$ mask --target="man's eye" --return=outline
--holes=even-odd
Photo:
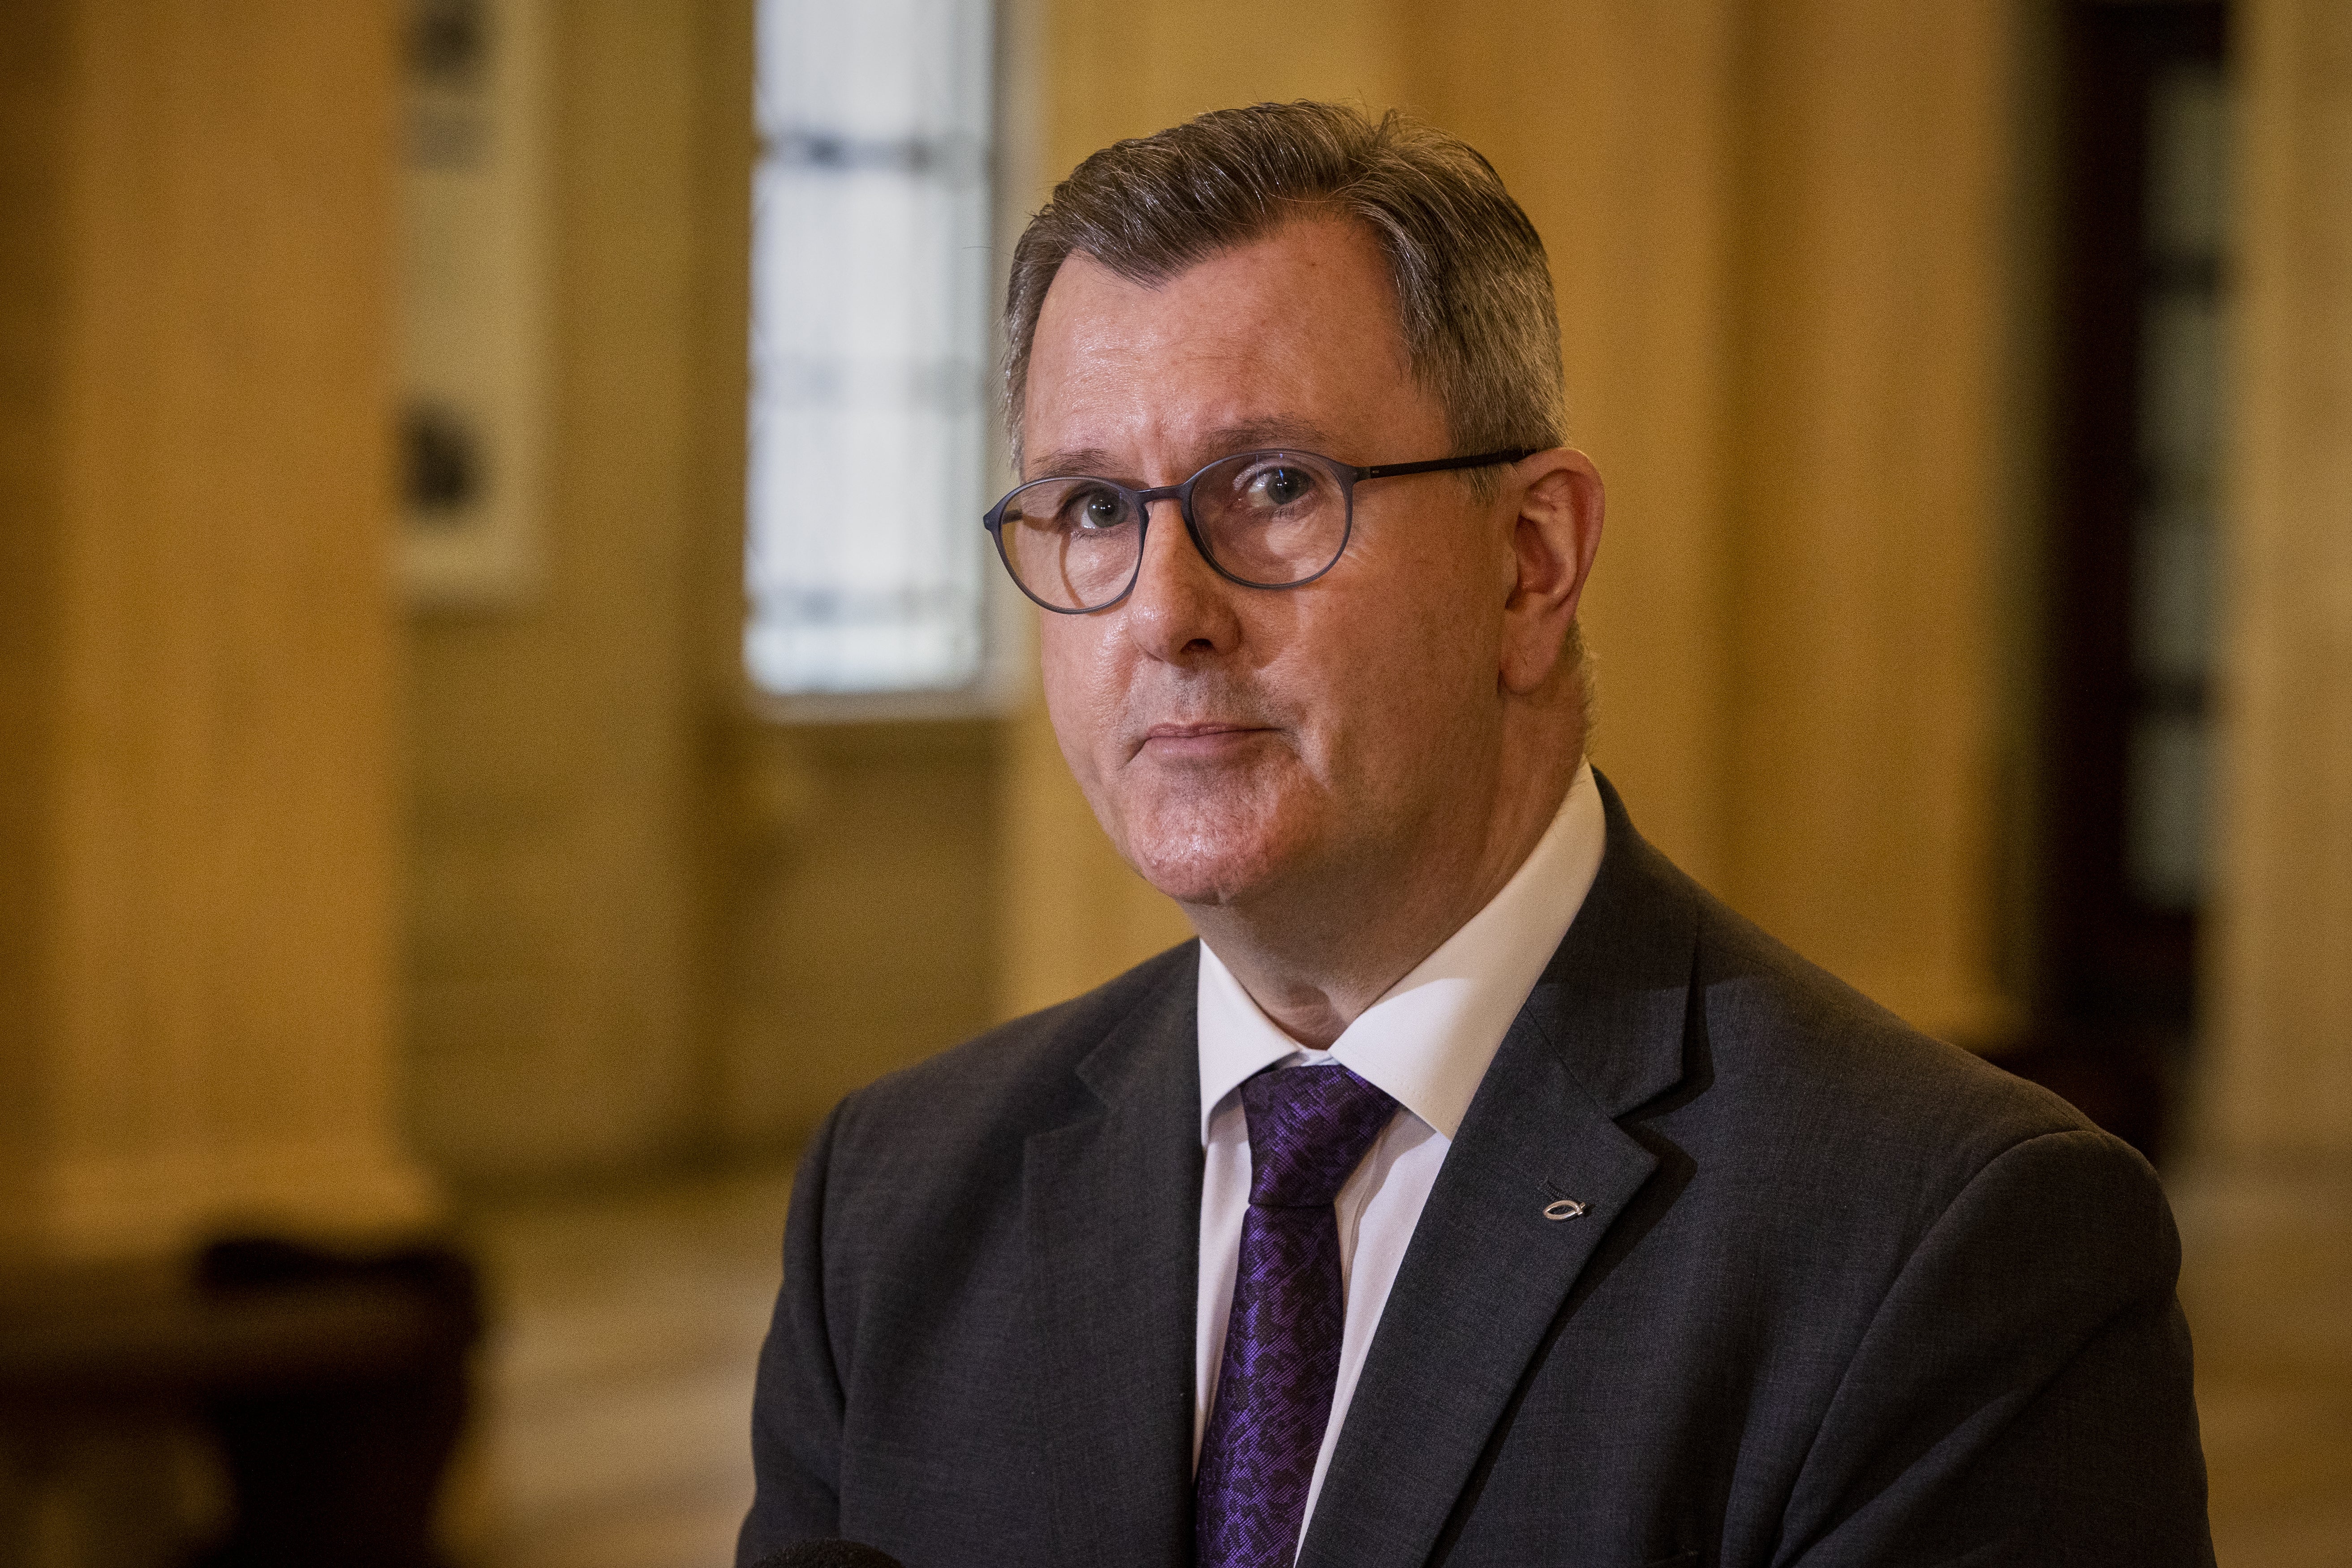
[[[1126,520],[1126,509],[1121,499],[1115,491],[1094,489],[1074,495],[1063,504],[1062,514],[1067,525],[1082,530],[1099,531],[1117,527]]]
[[[1279,508],[1293,505],[1308,496],[1314,488],[1312,475],[1304,469],[1294,468],[1273,468],[1254,476],[1249,487],[1253,499],[1262,505]]]

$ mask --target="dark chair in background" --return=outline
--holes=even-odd
[[[0,1281],[0,1494],[31,1495],[100,1439],[137,1458],[112,1478],[79,1485],[70,1506],[96,1514],[88,1540],[140,1541],[139,1521],[105,1517],[109,1509],[153,1510],[169,1489],[137,1471],[169,1446],[153,1438],[163,1433],[192,1434],[213,1449],[228,1492],[227,1531],[215,1542],[169,1541],[175,1521],[147,1520],[153,1557],[208,1568],[439,1568],[432,1528],[436,1497],[467,1413],[469,1352],[480,1333],[476,1273],[462,1253],[436,1244],[359,1255],[271,1237],[218,1241],[178,1271],[64,1268]],[[0,1540],[0,1561],[30,1552],[30,1543]]]

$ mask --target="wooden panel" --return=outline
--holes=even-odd
[[[2226,1150],[2260,1157],[2352,1155],[2352,13],[2328,0],[2250,0],[2233,35],[2242,51],[2240,290],[2230,609],[2221,679],[2224,803],[2211,963],[2212,1129]]]

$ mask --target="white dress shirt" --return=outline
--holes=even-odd
[[[1525,861],[1491,901],[1349,1026],[1328,1051],[1302,1047],[1270,1020],[1204,941],[1198,967],[1198,1050],[1205,1167],[1201,1208],[1196,1338],[1195,1463],[1213,1399],[1237,1272],[1239,1243],[1251,1183],[1251,1157],[1239,1086],[1260,1070],[1342,1064],[1393,1098],[1401,1106],[1336,1199],[1346,1316],[1336,1385],[1302,1520],[1302,1540],[1390,1289],[1448,1148],[1501,1041],[1581,906],[1603,858],[1605,816],[1589,764],[1579,769],[1555,818]]]

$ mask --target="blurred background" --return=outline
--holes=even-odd
[[[1611,526],[1587,605],[1601,700],[1595,753],[1647,834],[1738,909],[1924,1026],[2052,1085],[2158,1161],[2180,1215],[2220,1558],[2233,1565],[2352,1563],[2352,9],[2334,0],[20,0],[0,11],[0,1564],[414,1563],[647,1568],[723,1563],[750,1488],[745,1421],[795,1146],[842,1092],[1003,1018],[1073,994],[1187,934],[1179,915],[1116,862],[1063,772],[1027,672],[1028,632],[976,525],[1003,478],[988,395],[992,300],[1018,224],[1079,156],[1214,106],[1309,95],[1416,110],[1484,150],[1547,237],[1559,291],[1573,434],[1610,480]]]

